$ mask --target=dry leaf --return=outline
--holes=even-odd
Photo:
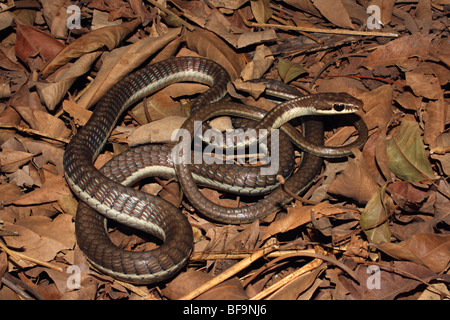
[[[354,29],[353,25],[347,12],[346,9],[341,0],[330,1],[324,0],[315,0],[313,3],[316,8],[331,22],[337,26],[345,28]]]
[[[120,26],[109,27],[90,32],[79,38],[66,47],[51,61],[41,70],[42,76],[45,78],[57,69],[73,59],[78,58],[85,54],[98,50],[105,46],[110,50],[114,48],[131,32],[140,24],[140,19],[136,19],[129,22],[124,23]]]
[[[163,119],[151,122],[151,123],[144,125],[135,130],[128,138],[131,146],[135,146],[140,144],[151,143],[173,143],[172,137],[175,131],[180,128],[186,119],[186,117],[170,116]]]
[[[94,104],[116,83],[122,78],[140,65],[153,54],[165,46],[179,35],[181,29],[175,29],[158,38],[145,38],[129,46],[121,47],[110,52],[104,60],[101,68],[95,79],[91,84],[88,90],[87,89],[76,103],[86,108]],[[100,31],[105,29],[100,29]]]
[[[427,55],[430,49],[433,36],[431,35],[413,34],[415,35],[403,36],[398,39],[391,41],[386,44],[379,47],[374,51],[368,55],[362,65],[367,68],[372,69],[376,66],[383,66],[396,65],[400,67],[407,67],[411,62],[408,61],[410,57],[425,58]]]
[[[89,71],[92,65],[101,53],[99,52],[94,52],[92,53],[86,54],[79,58],[76,62],[61,70],[56,77],[51,83],[35,82],[36,83],[30,82],[30,85],[35,85],[42,102],[46,105],[49,110],[54,110],[57,105],[62,101],[68,90],[76,80]]]
[[[252,0],[254,1],[250,1],[252,11],[255,18],[258,23],[266,23],[271,17],[273,12],[271,8],[270,7],[270,0]]]
[[[68,100],[64,100],[63,103],[63,107],[64,111],[68,113],[74,120],[77,125],[82,126],[88,121],[92,114],[92,111],[90,111],[82,107],[78,104],[74,102]]]
[[[355,158],[349,158],[347,167],[345,169],[328,188],[328,192],[332,194],[343,196],[353,199],[358,203],[362,204],[367,203],[378,189],[378,186],[370,174],[366,165],[364,157],[360,151],[355,151]],[[358,180],[358,184],[354,182]]]
[[[255,79],[260,79],[264,74],[271,66],[274,60],[274,59],[271,55],[270,49],[263,45],[261,45],[256,48],[254,57],[244,68],[241,73],[241,76],[244,81]]]
[[[70,245],[67,245],[68,241],[64,240],[66,243],[60,241],[60,238],[56,239],[47,235],[41,235],[40,226],[32,230],[27,227],[16,224],[12,224],[5,222],[5,226],[7,226],[8,230],[19,232],[20,236],[10,237],[6,237],[5,241],[8,246],[12,248],[22,249],[22,252],[26,255],[42,261],[50,261],[54,259],[56,254],[62,250],[67,249],[72,249],[74,244],[73,240]],[[20,220],[25,224],[27,223],[27,219],[41,220],[45,219],[44,227],[51,227],[52,222],[51,219],[44,217],[30,217]],[[64,233],[63,237],[67,236],[68,232],[72,234],[67,238],[68,240],[71,236],[74,241],[74,228],[68,229],[67,228],[61,231]]]
[[[211,275],[201,272],[188,270],[187,272],[180,273],[175,279],[168,283],[166,288],[163,290],[165,295],[171,299],[177,299],[182,297],[213,278]],[[248,298],[243,289],[240,281],[236,278],[232,278],[225,281],[206,292],[198,296],[195,300],[243,300]]]
[[[360,219],[360,226],[365,233],[369,241],[375,244],[379,244],[385,242],[390,242],[391,233],[390,231],[388,219],[392,210],[392,200],[385,193],[385,187],[382,187],[374,194],[365,207]]]
[[[10,173],[15,171],[22,166],[27,163],[33,158],[34,154],[29,153],[20,151],[12,150],[4,147],[0,153],[0,167],[2,172],[6,172]]]
[[[25,107],[15,107],[16,110],[21,116],[30,126],[33,129],[46,133],[48,136],[56,138],[68,138],[71,132],[65,125],[63,121],[56,117],[46,112],[39,110],[35,110]]]
[[[35,28],[25,25],[16,22],[17,26],[17,42],[15,47],[16,51],[16,55],[24,62],[26,63],[29,57],[33,57],[39,54],[45,60],[43,61],[48,61],[55,57],[63,48],[64,50],[64,45],[60,42],[50,35]]]
[[[244,61],[244,55],[236,53],[227,46],[222,40],[212,33],[204,30],[197,30],[192,32],[189,30],[186,34],[186,41],[189,48],[202,56],[210,59],[218,63],[226,69],[230,75],[232,80],[236,79],[241,72],[245,64]]]
[[[389,162],[389,167],[395,175],[401,179],[412,182],[426,179],[431,180],[435,179],[434,173],[426,156],[423,142],[420,136],[420,129],[416,122],[403,120],[398,132],[394,136],[387,140],[386,150]]]
[[[409,239],[398,244],[390,243],[392,244],[382,244],[378,246],[382,251],[398,259],[407,260],[419,264],[425,265],[436,273],[440,273],[447,268],[450,260],[450,235],[443,235],[423,233],[414,235]]]

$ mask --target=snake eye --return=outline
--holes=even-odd
[[[344,110],[345,109],[345,105],[340,103],[337,103],[333,105],[334,110],[339,111],[339,112]]]

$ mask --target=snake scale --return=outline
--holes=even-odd
[[[305,191],[322,168],[322,155],[336,157],[351,154],[351,147],[336,149],[324,147],[324,132],[322,121],[309,115],[354,113],[363,103],[347,94],[340,93],[319,94],[296,98],[283,103],[267,114],[238,104],[219,101],[226,95],[226,86],[230,79],[226,71],[217,63],[203,58],[185,57],[163,61],[139,70],[114,85],[98,103],[90,119],[71,140],[66,149],[64,156],[65,177],[70,187],[81,200],[76,217],[76,233],[78,245],[95,267],[104,272],[122,280],[139,284],[148,284],[162,281],[174,275],[187,261],[194,245],[192,231],[186,217],[176,207],[160,198],[129,187],[142,177],[151,176],[171,177],[176,175],[187,197],[199,212],[214,220],[231,223],[247,223],[263,217],[279,209],[291,200],[281,188],[270,189],[270,194],[251,205],[238,208],[222,207],[210,202],[197,188],[196,182],[207,185],[200,171],[223,172],[219,184],[210,178],[210,183],[228,190],[235,188],[268,192],[262,186],[263,177],[255,177],[253,173],[244,175],[244,183],[235,182],[231,177],[239,174],[233,169],[220,169],[214,164],[207,169],[201,166],[195,168],[183,162],[173,164],[173,155],[183,156],[183,149],[173,151],[169,146],[146,146],[130,150],[107,163],[100,171],[93,166],[93,162],[101,151],[121,115],[130,105],[172,83],[188,81],[206,84],[211,87],[194,100],[191,115],[182,127],[193,134],[193,121],[204,121],[218,115],[238,116],[261,121],[261,126],[279,128],[305,150],[298,170],[288,178],[285,186],[296,193]],[[154,250],[141,252],[123,250],[114,245],[107,235],[105,217],[148,233],[162,240],[162,244]],[[361,119],[354,123],[359,132],[358,139],[351,146],[361,147],[367,138],[367,128]],[[304,116],[304,136],[283,123],[300,116]],[[256,186],[247,186],[246,182],[253,182]]]

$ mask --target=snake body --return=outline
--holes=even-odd
[[[205,120],[213,114],[218,115],[224,112],[238,108],[231,105],[227,107],[216,106],[216,111],[211,103],[219,101],[226,93],[226,85],[230,79],[227,72],[214,62],[205,59],[188,57],[168,60],[147,67],[131,75],[114,86],[98,103],[89,121],[81,128],[68,145],[64,157],[65,174],[69,185],[77,196],[85,203],[80,203],[76,221],[76,234],[79,246],[93,264],[99,269],[123,280],[135,283],[152,283],[162,281],[176,273],[186,262],[192,250],[193,238],[190,226],[186,219],[177,208],[162,199],[125,186],[133,183],[135,179],[127,177],[105,176],[108,166],[101,172],[95,169],[92,163],[102,149],[121,114],[134,102],[174,82],[191,81],[207,84],[211,87],[195,100],[192,108],[194,112],[184,126],[191,132],[190,124],[197,119]],[[235,223],[249,222],[275,211],[290,200],[281,189],[277,189],[255,205],[241,208],[227,208],[198,203],[204,200],[196,187],[194,178],[188,165],[179,162],[174,167],[182,187],[191,189],[187,198],[195,203],[200,212],[220,221]],[[142,252],[125,251],[114,246],[107,236],[103,217],[95,213],[92,209],[107,217],[160,238],[163,242],[156,250]],[[287,187],[299,193],[307,188],[322,167],[322,159],[318,156],[305,152],[299,170],[287,180]],[[305,123],[305,140],[314,145],[323,145],[323,127],[321,121],[309,118]],[[361,102],[349,96],[330,96],[332,105],[343,100],[357,106]],[[314,97],[296,100],[297,108],[314,106]],[[158,159],[158,166],[167,159]],[[328,100],[321,97],[318,103]],[[134,174],[136,179],[144,174]],[[114,160],[108,167],[114,166]]]

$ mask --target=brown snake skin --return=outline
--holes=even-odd
[[[106,173],[114,164],[114,160],[99,173],[92,164],[106,142],[119,117],[128,106],[141,98],[166,86],[171,83],[183,81],[193,81],[208,84],[211,88],[196,99],[193,106],[194,112],[184,126],[190,130],[189,123],[195,119],[203,120],[233,107],[215,107],[220,110],[215,113],[212,103],[220,100],[226,94],[226,87],[229,77],[222,67],[211,61],[205,59],[189,57],[168,60],[149,66],[126,78],[114,86],[99,102],[90,120],[77,134],[68,145],[64,157],[66,178],[73,191],[85,203],[80,203],[76,221],[76,233],[79,246],[95,267],[117,278],[134,283],[153,283],[162,281],[172,276],[185,264],[192,250],[193,238],[189,223],[176,207],[161,199],[123,185],[125,179],[128,185],[134,183],[136,179],[123,178],[118,175],[106,176],[101,172]],[[174,166],[179,180],[184,190],[189,189],[187,197],[201,213],[220,221],[235,223],[250,222],[277,210],[291,200],[281,189],[277,189],[254,205],[240,208],[226,208],[204,202],[188,165],[178,164]],[[142,252],[125,251],[113,245],[107,236],[104,217],[92,211],[91,208],[116,221],[149,233],[161,239],[163,243],[155,250]],[[312,182],[314,178],[321,169],[323,161],[321,157],[305,152],[299,168],[286,182],[286,187],[297,193],[304,191]],[[321,120],[308,118],[304,123],[305,139],[313,145],[323,145],[323,126]],[[162,150],[166,147],[159,146],[152,150],[154,161],[159,163],[167,161]],[[360,105],[360,101],[346,95],[332,95],[332,101],[348,101],[352,104]],[[315,97],[296,101],[306,107],[316,104]],[[360,141],[364,140],[364,134],[360,125]]]

